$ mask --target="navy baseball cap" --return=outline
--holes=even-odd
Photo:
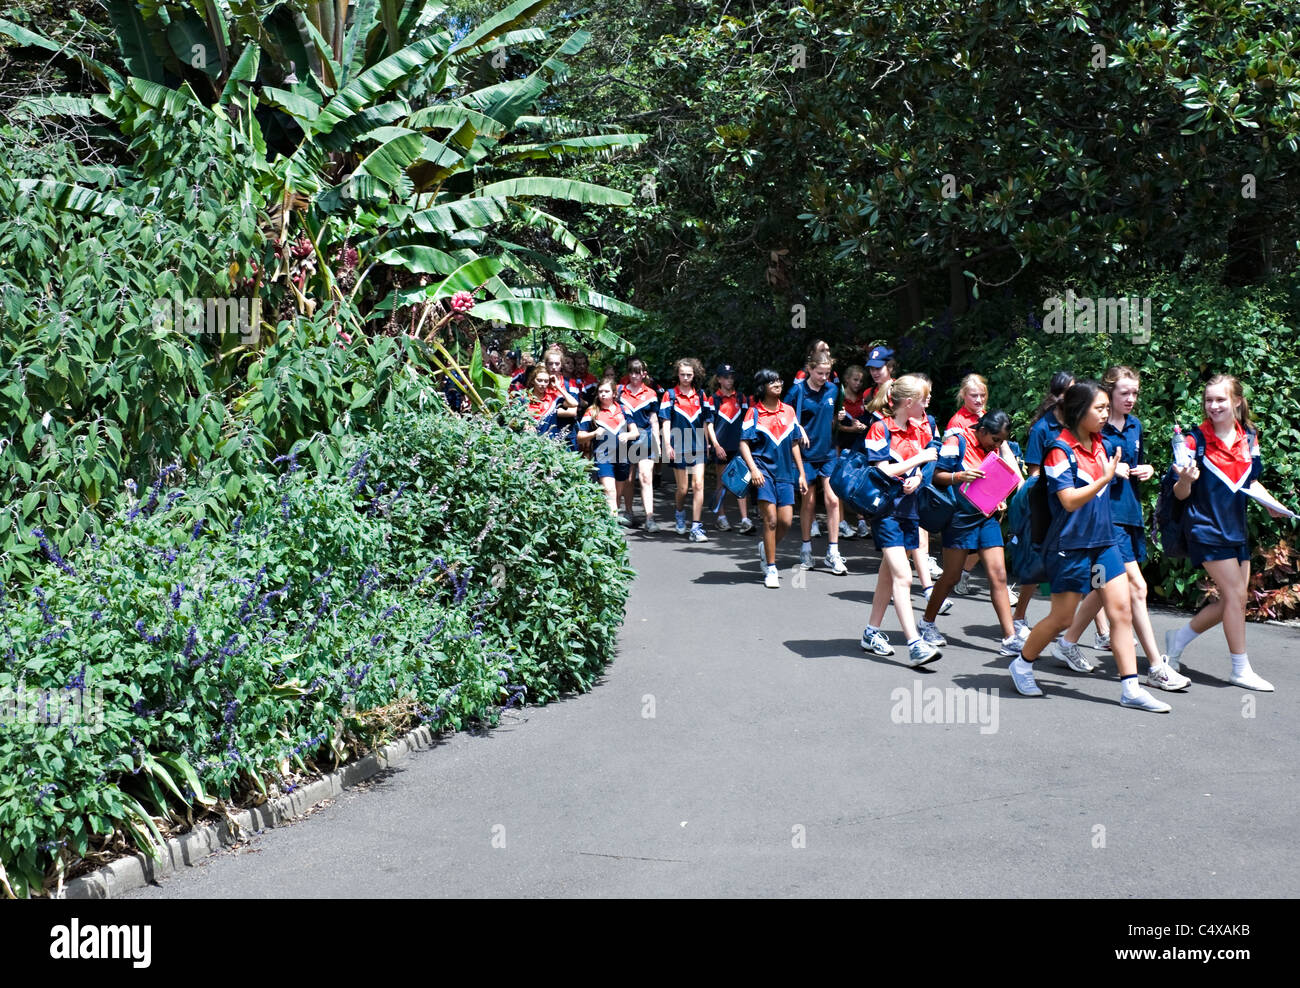
[[[894,356],[894,351],[886,347],[873,347],[866,362],[866,366],[871,367],[884,367]]]
[[[724,363],[717,366],[714,373],[716,377],[731,376],[735,377],[736,373],[734,366],[729,364]]]

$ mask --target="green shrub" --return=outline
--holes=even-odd
[[[377,437],[370,462],[389,484],[412,492],[394,505],[392,549],[395,561],[404,568],[416,565],[424,552],[433,552],[467,574],[472,589],[497,592],[497,601],[484,615],[484,628],[493,646],[516,654],[516,677],[529,686],[531,699],[549,700],[565,689],[588,689],[612,653],[631,578],[626,543],[598,488],[588,480],[588,464],[550,439],[536,435],[532,422],[512,408],[504,413],[512,428],[506,430],[486,418],[401,414]]]
[[[454,730],[475,719],[493,723],[502,706],[589,685],[613,650],[628,584],[625,546],[578,458],[547,440],[479,418],[459,419],[438,406],[425,415],[399,418],[388,431],[357,443],[351,466],[315,471],[282,456],[280,476],[253,475],[248,480],[246,509],[226,531],[213,528],[192,509],[214,495],[210,478],[184,491],[181,471],[172,467],[139,496],[123,497],[104,531],[65,555],[42,529],[33,534],[39,561],[34,580],[0,599],[0,871],[18,896],[35,892],[122,832],[147,849],[167,824],[179,825],[215,803],[292,789],[295,774],[364,749],[417,722]],[[82,722],[46,723],[36,706],[15,717],[19,690],[67,703],[72,696],[101,700]]]

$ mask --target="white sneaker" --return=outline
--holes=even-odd
[[[771,567],[766,570],[764,579],[764,583],[767,588],[780,589],[779,571],[775,567]]]
[[[953,604],[951,598],[945,598],[937,611],[938,615],[943,616],[948,614],[952,609]],[[933,587],[927,587],[924,592],[924,597],[928,607],[932,595]]]
[[[824,564],[830,571],[833,575],[844,575],[848,573],[847,567],[842,557],[838,551],[827,553],[823,560]]]
[[[1076,672],[1089,673],[1095,671],[1095,667],[1083,656],[1077,644],[1067,642],[1062,638],[1057,638],[1051,645],[1052,652],[1056,659]]]
[[[1172,709],[1170,705],[1157,699],[1144,689],[1139,686],[1132,697],[1121,693],[1120,702],[1122,706],[1158,713],[1168,713]]]
[[[764,541],[760,539],[759,541],[757,550],[760,563],[760,572],[766,574],[768,567],[768,562],[766,557]]]
[[[1111,644],[1110,635],[1099,632],[1095,632],[1092,646],[1094,650],[1107,651],[1111,651]]]
[[[811,570],[815,568],[815,560],[811,550],[801,550],[800,557],[800,566],[805,570]]]
[[[870,635],[864,630],[863,636],[860,642],[861,648],[865,650],[881,656],[894,656],[894,650],[884,633],[878,630]]]
[[[1014,633],[1013,635],[1001,640],[1000,645],[999,654],[1003,656],[1019,656],[1024,643]]]
[[[838,531],[840,538],[847,539],[851,539],[855,537],[855,531],[844,519],[839,524]]]
[[[690,529],[689,537],[689,541],[696,543],[710,541],[702,526],[698,524]]]
[[[1008,584],[1008,595],[1010,606],[1014,607],[1018,605],[1020,598],[1020,593],[1017,585],[1013,584]]]
[[[821,534],[820,524],[815,518],[811,524],[810,535],[811,538],[819,538]]]
[[[1016,691],[1024,696],[1042,696],[1043,692],[1036,683],[1032,664],[1025,661],[1021,656],[1017,655],[1010,664],[1009,669]]]
[[[973,592],[970,583],[970,575],[969,571],[963,570],[952,592],[962,595],[968,595]]]
[[[683,515],[677,517],[675,520],[675,528],[676,534],[681,535],[687,534],[687,524]]]
[[[1251,690],[1265,692],[1274,692],[1274,686],[1251,669],[1247,669],[1244,673],[1230,675],[1229,680],[1232,684]]]
[[[942,565],[932,556],[927,556],[926,560],[933,581],[937,581],[941,578],[943,571]]]
[[[739,534],[748,534],[754,531],[755,526],[751,519],[747,517],[741,519],[736,529]]]
[[[725,515],[720,514],[717,517],[716,525],[719,531],[730,531],[732,526]]]
[[[858,537],[864,539],[868,537],[870,533],[868,525],[865,519],[860,519],[857,526],[857,533]]]
[[[923,638],[909,645],[909,665],[915,668],[929,663],[941,657],[941,651]]]
[[[644,531],[648,534],[654,534],[658,532],[659,527],[653,517],[647,516],[644,527]]]
[[[947,645],[946,639],[939,631],[935,623],[922,620],[918,622],[918,631],[923,641],[933,646],[939,647],[943,647]]]
[[[1149,668],[1145,685],[1167,691],[1176,691],[1186,689],[1190,684],[1191,680],[1171,668],[1166,658],[1162,656],[1160,661]]]
[[[1021,619],[1013,622],[1014,633],[1022,645],[1026,642],[1031,632],[1031,628],[1026,620]]]

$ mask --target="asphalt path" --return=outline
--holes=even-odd
[[[1247,631],[1252,663],[1278,692],[1258,695],[1227,684],[1228,650],[1218,629],[1193,642],[1183,656],[1192,687],[1182,694],[1157,693],[1175,708],[1166,716],[1121,708],[1113,660],[1093,675],[1077,674],[1044,656],[1036,666],[1045,698],[1020,698],[1011,685],[984,582],[938,623],[950,642],[938,663],[911,670],[892,609],[884,624],[897,655],[882,659],[859,649],[879,559],[868,541],[845,541],[846,577],[819,569],[797,577],[797,529],[781,547],[782,589],[763,588],[753,537],[711,531],[708,544],[692,544],[668,531],[628,534],[636,578],[617,655],[594,691],[538,708],[509,711],[493,731],[455,735],[288,827],[270,830],[132,898],[857,896],[908,897],[1290,897],[1297,891],[1297,767],[1300,763],[1300,629],[1251,623]],[[1187,618],[1170,610],[1152,613],[1158,637]],[[1030,621],[1047,613],[1047,602],[1033,602]]]

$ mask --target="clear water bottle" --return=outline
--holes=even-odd
[[[1192,461],[1193,457],[1186,445],[1185,438],[1180,427],[1175,423],[1172,444],[1174,464],[1179,468],[1186,468]]]

